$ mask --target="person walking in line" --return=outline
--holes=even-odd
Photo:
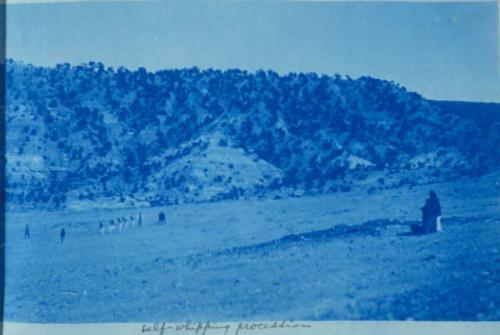
[[[120,232],[124,230],[125,224],[125,222],[123,218],[117,218],[117,222],[119,223],[118,227],[118,231]]]
[[[115,229],[115,227],[114,220],[110,220],[109,232],[110,234],[114,233]]]
[[[28,224],[26,224],[24,231],[24,238],[26,239],[30,239],[30,229]]]
[[[143,218],[142,219],[142,215],[141,211],[138,215],[137,222],[139,227],[142,226]]]
[[[60,242],[63,243],[66,235],[66,232],[64,228],[62,228],[60,232]]]
[[[130,215],[129,218],[128,222],[126,226],[127,227],[135,228],[135,219],[133,215]]]
[[[104,235],[105,231],[103,223],[100,221],[99,224],[99,231],[100,235]]]

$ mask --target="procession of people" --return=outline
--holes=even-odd
[[[142,211],[136,214],[132,214],[128,216],[122,216],[112,219],[108,219],[108,225],[105,224],[105,220],[98,221],[98,232],[101,236],[106,235],[117,233],[124,231],[128,229],[142,227],[144,223]],[[24,239],[28,240],[32,238],[32,234],[29,223],[24,226]],[[59,232],[59,239],[60,243],[64,243],[67,237],[67,232],[65,227],[62,227]],[[166,216],[164,212],[160,212],[158,216],[158,220],[154,223],[162,225],[166,224]]]

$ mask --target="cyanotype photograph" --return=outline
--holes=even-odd
[[[12,0],[1,6],[6,10],[5,101],[5,209],[4,334],[149,334],[154,335],[365,334],[356,328],[360,320],[389,328],[393,323],[409,335],[421,325],[428,325],[420,334],[439,333],[433,324],[460,328],[463,321],[483,335],[498,332],[500,317],[500,96],[498,3],[494,1],[447,2],[305,1],[46,1]],[[350,326],[333,331],[336,324]]]

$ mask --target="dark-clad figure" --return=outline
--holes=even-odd
[[[164,213],[162,212],[160,212],[158,216],[158,224],[162,225],[165,224],[166,224],[166,217]]]
[[[62,228],[60,234],[60,242],[63,243],[66,235],[66,233],[64,228]]]
[[[432,233],[438,231],[438,224],[440,220],[441,212],[441,206],[436,194],[434,191],[429,191],[429,198],[427,199],[425,204],[422,208],[422,225],[425,233]]]
[[[421,224],[412,224],[411,229],[414,234],[427,234],[437,232],[442,230],[440,218],[441,216],[441,206],[436,194],[434,191],[430,191],[429,196],[425,203],[425,205],[421,208],[422,212],[422,220]]]
[[[138,215],[138,226],[142,226],[143,216],[142,218],[142,214],[141,211]]]
[[[30,239],[30,231],[29,226],[30,225],[26,224],[24,232],[24,235],[25,239]]]

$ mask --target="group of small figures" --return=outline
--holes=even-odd
[[[130,215],[128,219],[123,216],[115,219],[109,220],[109,225],[106,226],[101,220],[99,223],[99,232],[101,235],[112,234],[116,232],[120,232],[130,228],[141,227],[143,224],[143,217],[141,212],[136,215]],[[159,212],[157,224],[161,225],[166,223],[166,217],[164,212]]]
[[[138,213],[137,215],[130,215],[128,219],[123,216],[115,219],[109,220],[109,224],[107,227],[101,220],[99,223],[99,231],[100,235],[111,234],[115,232],[120,232],[126,229],[138,227],[141,227],[143,223],[142,213]]]

